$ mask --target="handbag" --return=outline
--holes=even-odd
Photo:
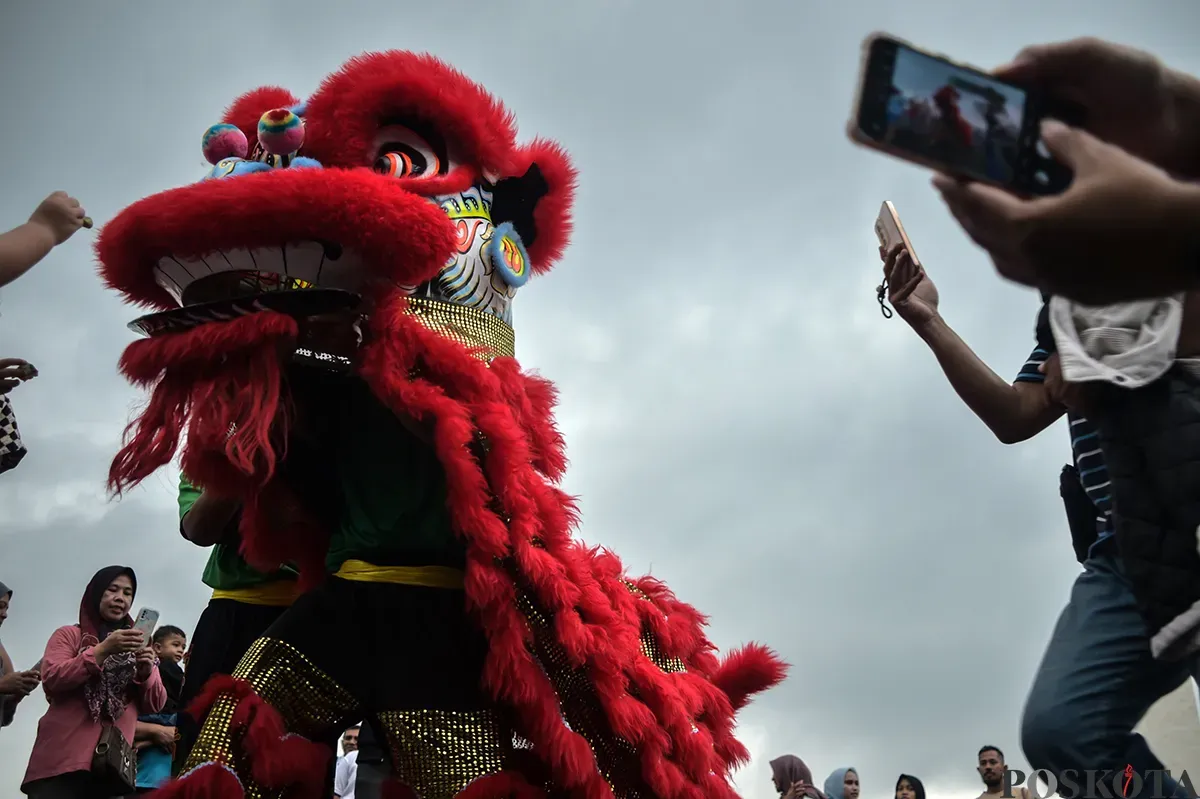
[[[0,474],[16,467],[28,452],[22,443],[11,403],[7,395],[0,395]]]
[[[137,759],[132,746],[117,727],[110,724],[104,724],[93,754],[91,772],[98,787],[104,791],[103,795],[116,797],[132,795],[136,790]]]

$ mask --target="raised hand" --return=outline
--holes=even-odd
[[[38,207],[31,216],[29,221],[44,228],[52,237],[55,245],[63,243],[85,224],[86,214],[79,201],[61,190],[48,196]]]
[[[883,273],[888,286],[888,300],[899,316],[916,329],[937,317],[939,297],[936,287],[923,268],[913,263],[910,255],[901,243],[886,251],[880,248],[880,256],[883,261]]]

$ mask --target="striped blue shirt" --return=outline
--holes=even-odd
[[[1069,411],[1067,415],[1074,463],[1084,490],[1100,514],[1097,518],[1098,542],[1112,534],[1112,500],[1108,473],[1099,444],[1097,428],[1085,418]],[[1043,383],[1045,378],[1039,370],[1040,365],[1048,359],[1052,353],[1045,348],[1039,347],[1034,350],[1017,375],[1015,382]]]

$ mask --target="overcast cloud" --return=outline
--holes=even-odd
[[[1031,347],[1036,296],[1002,282],[954,224],[921,171],[850,146],[843,136],[863,36],[879,28],[988,67],[1030,42],[1091,33],[1141,46],[1190,71],[1200,72],[1200,6],[1187,2],[766,2],[344,2],[169,3],[25,0],[0,9],[0,228],[20,224],[47,192],[62,188],[78,196],[99,225],[139,197],[201,177],[200,135],[234,96],[253,86],[279,82],[303,97],[349,56],[368,49],[431,50],[485,84],[515,110],[524,135],[556,137],[571,151],[581,172],[575,243],[556,272],[524,289],[516,306],[519,358],[561,386],[560,418],[573,463],[567,487],[582,496],[584,539],[616,549],[634,573],[651,571],[712,617],[711,635],[722,648],[755,639],[773,646],[794,664],[790,680],[743,712],[742,735],[756,759],[738,778],[747,799],[771,797],[767,759],[790,751],[803,757],[820,779],[842,764],[859,767],[866,799],[887,799],[901,770],[923,777],[933,799],[976,793],[975,749],[997,743],[1021,767],[1016,724],[1027,687],[1076,569],[1057,491],[1057,474],[1069,451],[1062,425],[1019,447],[1004,447],[957,401],[925,348],[899,319],[883,320],[872,292],[879,278],[872,222],[882,199],[892,199],[941,291],[944,315],[1001,375],[1014,375]],[[20,669],[33,665],[53,628],[74,621],[84,583],[98,566],[129,563],[140,575],[138,603],[162,609],[162,622],[191,628],[208,598],[199,578],[206,554],[178,537],[173,473],[164,470],[119,504],[106,504],[101,484],[127,416],[141,398],[114,369],[135,312],[101,287],[85,230],[1,296],[0,355],[25,357],[42,376],[11,394],[30,454],[18,469],[0,477],[0,578],[17,591],[2,639]],[[30,698],[0,737],[0,794],[15,794],[44,701]]]

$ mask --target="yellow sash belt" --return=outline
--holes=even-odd
[[[236,589],[214,589],[211,599],[228,599],[246,604],[279,607],[287,607],[291,605],[298,595],[297,585],[295,581],[287,580],[279,580],[248,587]]]
[[[422,587],[448,589],[462,589],[464,585],[464,575],[461,570],[440,566],[379,566],[360,560],[351,559],[344,562],[334,575],[340,578],[353,581],[410,585]]]

